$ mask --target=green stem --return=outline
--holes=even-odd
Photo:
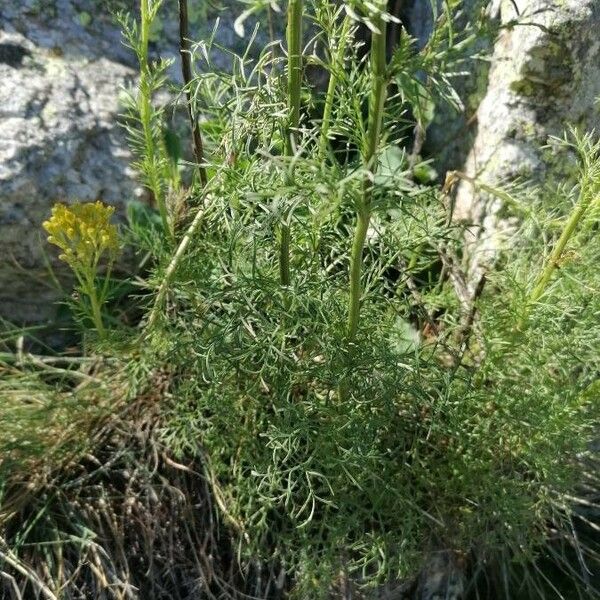
[[[326,156],[329,140],[329,133],[334,104],[336,90],[338,83],[340,74],[344,64],[344,60],[351,20],[349,16],[346,16],[342,26],[335,54],[333,55],[330,70],[330,77],[327,90],[321,128],[321,132],[319,144],[319,154],[322,160]]]
[[[299,126],[303,61],[302,52],[303,10],[303,0],[289,0],[288,11],[287,37],[288,51],[288,106],[289,114],[288,129],[286,137],[286,151],[288,156],[293,156],[297,139],[297,130]]]
[[[371,62],[371,67],[373,79],[373,84],[369,107],[369,115],[366,145],[364,152],[364,161],[366,166],[374,172],[375,168],[374,162],[379,144],[383,118],[384,107],[387,96],[386,49],[386,22],[380,14],[373,22],[378,31],[372,33]]]
[[[363,252],[370,220],[373,191],[373,184],[372,177],[376,170],[376,164],[377,152],[380,140],[384,108],[387,95],[386,54],[386,23],[381,14],[373,18],[373,23],[377,31],[373,32],[371,44],[371,55],[372,89],[369,104],[369,112],[367,134],[363,150],[363,157],[364,167],[369,171],[365,174],[362,197],[357,201],[357,220],[352,249],[350,273],[350,293],[348,315],[348,340],[353,341],[358,330],[360,318],[360,302],[362,294],[362,272]]]
[[[544,293],[553,275],[559,264],[567,245],[573,236],[578,225],[584,215],[593,202],[595,195],[586,193],[586,187],[584,184],[580,198],[576,207],[572,212],[554,248],[546,260],[536,284],[530,295],[528,304],[531,305],[537,302]]]
[[[86,283],[86,292],[90,300],[93,320],[97,331],[100,338],[104,339],[106,336],[106,331],[103,323],[100,302],[98,298],[97,291],[94,280],[89,278]]]
[[[348,314],[348,338],[353,341],[358,330],[360,311],[360,303],[362,292],[362,284],[361,280],[362,272],[362,260],[365,242],[370,220],[370,215],[367,210],[358,214],[356,227],[353,241],[351,257],[350,278],[350,294]]]
[[[288,7],[287,39],[288,51],[288,123],[285,142],[285,156],[293,157],[296,149],[297,135],[300,118],[301,89],[302,79],[302,36],[303,14],[303,0],[289,0]],[[291,280],[290,271],[290,249],[291,245],[290,210],[285,210],[280,235],[280,255],[279,260],[281,285],[289,286]]]
[[[140,66],[143,68],[147,68],[148,62],[148,52],[150,28],[151,23],[150,20],[148,2],[151,0],[140,0],[141,25],[140,50]]]
[[[157,151],[152,129],[152,108],[150,90],[151,86],[150,81],[151,76],[148,55],[149,40],[152,18],[149,6],[150,0],[140,0],[141,26],[139,59],[140,65],[139,105],[140,121],[142,126],[147,157],[149,163],[147,171],[148,186],[152,192],[159,211],[165,232],[171,237],[171,232],[166,204],[158,172],[157,159]]]
[[[280,277],[281,286],[289,286],[291,282],[290,261],[291,233],[291,229],[289,221],[289,211],[286,211],[284,218],[285,219],[281,226],[280,237],[280,255],[279,259]]]

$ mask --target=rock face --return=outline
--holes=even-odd
[[[54,315],[53,303],[61,294],[50,285],[49,263],[61,279],[65,274],[62,265],[52,258],[56,254],[44,241],[40,225],[47,218],[53,203],[100,200],[115,206],[119,215],[128,201],[143,193],[130,166],[131,159],[124,133],[118,122],[123,107],[119,103],[120,89],[135,84],[136,60],[131,50],[123,46],[120,29],[108,9],[122,6],[133,10],[137,3],[131,0],[0,0],[0,173],[0,317],[13,322],[43,322]],[[176,58],[178,54],[178,31],[177,18],[160,19],[161,28],[151,46],[152,55]],[[225,13],[218,40],[229,48],[243,43],[233,32],[232,20]],[[196,36],[201,25],[211,30],[215,20],[203,22],[204,13],[193,13],[192,33]],[[179,63],[174,63],[170,73],[174,79],[179,78]],[[216,64],[222,67],[223,57],[217,57]]]
[[[52,302],[59,294],[49,284],[47,257],[54,255],[43,242],[40,224],[48,217],[51,205],[58,201],[69,202],[100,199],[121,209],[136,192],[134,174],[128,166],[130,156],[117,120],[120,111],[118,90],[133,83],[135,72],[127,62],[131,60],[120,41],[119,32],[107,19],[97,19],[95,32],[87,31],[74,5],[68,2],[46,3],[25,2],[15,3],[2,0],[0,4],[0,124],[0,316],[14,322],[46,320],[52,313]]]
[[[558,156],[551,150],[542,148],[548,141],[549,136],[561,136],[567,126],[573,125],[588,131],[600,128],[600,106],[597,101],[600,96],[600,3],[596,0],[504,0],[500,5],[500,17],[503,25],[494,48],[487,90],[477,112],[477,132],[465,165],[453,165],[471,176],[492,184],[509,182],[521,178],[551,185],[553,181],[573,174],[573,157]],[[457,189],[457,216],[475,224],[473,241],[476,252],[470,268],[476,281],[476,273],[497,248],[499,228],[497,214],[500,207],[498,201],[481,194],[470,184],[462,182]]]

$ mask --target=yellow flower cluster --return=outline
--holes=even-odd
[[[120,250],[116,225],[109,223],[115,208],[105,205],[99,201],[92,203],[79,203],[69,206],[62,204],[57,204],[53,207],[51,218],[43,223],[43,227],[49,233],[48,241],[61,249],[62,253],[59,258],[70,265],[77,272],[88,272],[97,268],[100,259],[106,251],[111,262],[117,257]]]

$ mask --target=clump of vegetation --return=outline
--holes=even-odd
[[[34,356],[5,354],[8,388],[17,408],[28,388],[58,407],[73,406],[74,435],[58,409],[43,452],[31,453],[32,399],[12,413],[15,425],[0,441],[11,453],[2,465],[0,562],[7,594],[35,591],[49,597],[297,597],[375,597],[384,586],[397,583],[407,596],[421,586],[420,571],[438,553],[472,571],[472,594],[533,598],[559,592],[559,582],[534,575],[539,555],[556,554],[572,585],[594,595],[589,570],[597,551],[578,537],[573,520],[592,521],[576,508],[598,484],[591,445],[598,422],[598,247],[592,243],[600,188],[600,146],[591,136],[574,132],[561,143],[580,156],[581,173],[558,207],[531,193],[525,210],[513,194],[510,208],[525,216],[493,268],[478,282],[469,282],[461,267],[462,229],[452,221],[448,190],[420,177],[429,168],[407,144],[415,125],[423,127],[435,102],[456,101],[448,76],[473,38],[472,30],[453,31],[452,5],[438,17],[431,41],[419,52],[407,35],[389,44],[387,2],[289,1],[286,53],[273,45],[234,58],[231,73],[211,68],[212,39],[193,46],[182,37],[186,110],[191,123],[195,161],[173,163],[164,139],[163,110],[155,108],[153,94],[164,84],[165,64],[149,62],[147,36],[161,3],[142,0],[141,23],[123,18],[128,42],[140,57],[141,84],[130,104],[128,125],[144,183],[153,194],[157,215],[132,210],[128,238],[145,257],[144,294],[130,300],[143,314],[137,327],[109,334],[94,320],[105,339],[94,353],[52,366]],[[73,211],[59,206],[47,228],[70,261],[92,306],[106,296],[96,280],[99,255],[118,246],[107,208],[95,205]],[[314,64],[329,72],[329,85],[322,91],[310,89],[304,74]],[[577,571],[549,540],[553,535],[574,548],[581,568]],[[479,569],[501,557],[500,577],[484,582]],[[72,246],[91,237],[99,244],[93,260]],[[359,27],[371,31],[369,48],[356,40]],[[24,476],[25,456],[44,477]],[[192,53],[199,70],[191,73],[186,53]],[[101,216],[92,228],[85,210]],[[316,51],[305,51],[309,29]]]

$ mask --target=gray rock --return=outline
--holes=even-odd
[[[119,104],[119,89],[134,83],[133,58],[121,42],[119,31],[108,15],[95,14],[93,29],[86,27],[82,5],[61,0],[54,3],[31,0],[18,3],[1,0],[0,8],[0,124],[0,316],[14,322],[41,322],[52,316],[55,310],[52,303],[61,295],[50,282],[49,267],[55,269],[60,280],[66,274],[55,258],[56,253],[45,244],[41,223],[49,216],[51,206],[59,201],[68,203],[100,199],[122,210],[126,202],[140,192],[129,164],[131,157],[117,120],[122,108]]]
[[[4,47],[4,60],[0,61],[0,77],[3,83],[0,89],[0,229],[0,316],[15,322],[44,320],[52,314],[52,302],[60,294],[49,284],[48,265],[56,267],[60,276],[62,270],[52,257],[56,254],[43,243],[41,223],[48,217],[52,204],[59,201],[68,202],[100,199],[121,209],[138,192],[134,174],[128,165],[131,158],[117,120],[120,110],[118,89],[134,82],[134,72],[130,67],[104,56],[83,52],[77,54],[72,46],[66,54],[54,46],[51,38],[46,39],[47,45],[38,45],[22,33],[5,31],[0,32],[0,49]]]
[[[434,159],[434,166],[442,178],[447,170],[461,169],[475,140],[477,133],[476,112],[487,91],[491,64],[490,60],[499,26],[499,8],[497,0],[463,0],[454,28],[461,35],[466,32],[476,35],[476,39],[461,52],[461,62],[453,67],[450,81],[462,104],[458,111],[447,103],[439,102],[435,114],[434,121],[428,129],[423,154]],[[408,22],[412,36],[416,35],[420,41],[430,29],[429,25],[425,30],[416,23],[413,16]],[[414,11],[408,15],[420,14],[427,2],[413,0],[415,6],[421,7],[419,11]]]
[[[123,108],[119,103],[120,90],[135,83],[136,59],[132,51],[123,45],[120,29],[108,9],[118,7],[133,10],[138,3],[131,0],[0,0],[0,223],[0,317],[13,322],[44,322],[55,314],[53,303],[61,295],[51,284],[49,265],[61,281],[67,277],[64,267],[56,259],[56,252],[45,243],[41,223],[48,217],[52,205],[59,200],[68,203],[100,199],[116,207],[121,216],[128,200],[144,195],[130,166],[131,157],[125,137],[118,121]],[[165,14],[161,15],[159,29],[151,45],[152,57],[175,58],[170,74],[175,81],[181,77],[178,59],[178,23],[173,5],[165,3]],[[218,41],[224,45],[238,49],[246,43],[233,33],[232,9],[223,12]],[[196,38],[211,30],[216,16],[192,12],[192,35]],[[216,56],[215,65],[223,68],[229,59],[223,54]]]

